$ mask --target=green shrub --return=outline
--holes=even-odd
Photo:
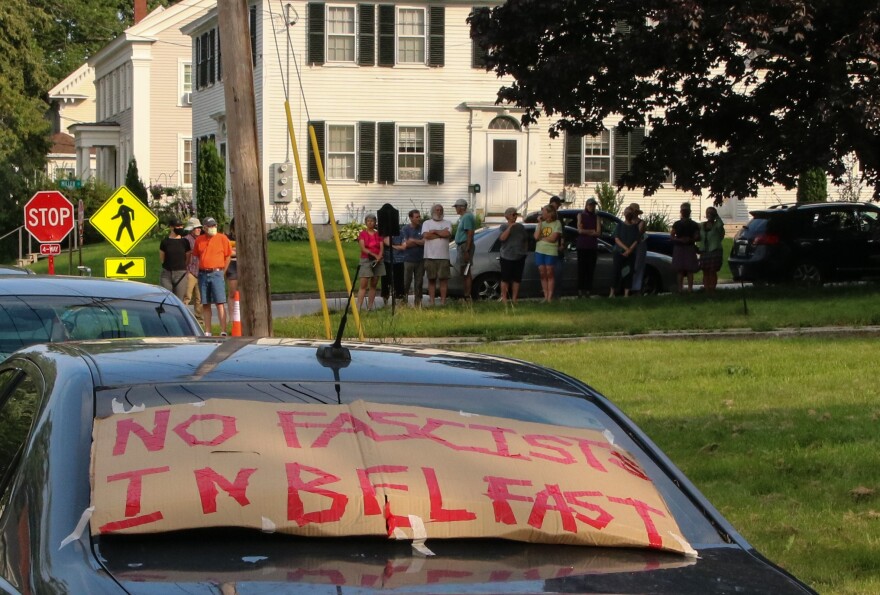
[[[306,227],[287,225],[279,225],[270,230],[267,234],[267,239],[270,241],[285,242],[304,241],[308,241],[308,231]]]
[[[359,233],[365,228],[365,225],[357,222],[358,221],[352,221],[337,228],[341,242],[357,242]]]
[[[599,209],[619,217],[622,209],[625,196],[610,184],[605,181],[595,186],[595,192]]]
[[[797,201],[807,203],[827,202],[827,177],[823,169],[819,168],[811,168],[800,175],[798,180],[797,195]]]
[[[669,232],[671,226],[669,218],[665,212],[660,213],[656,212],[648,213],[644,218],[646,225],[646,231],[663,232]]]

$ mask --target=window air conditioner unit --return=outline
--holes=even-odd
[[[192,95],[191,91],[183,94],[183,104],[186,105],[192,105]]]

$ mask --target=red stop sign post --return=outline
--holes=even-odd
[[[74,211],[73,206],[68,199],[58,191],[39,191],[26,203],[24,210],[25,228],[39,243],[59,243],[70,233],[74,225]],[[54,256],[49,255],[49,273],[54,275]]]

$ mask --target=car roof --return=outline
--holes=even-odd
[[[835,201],[831,202],[811,203],[787,203],[776,205],[766,208],[750,211],[749,214],[754,217],[782,216],[782,214],[790,212],[803,212],[807,213],[818,210],[824,210],[832,208],[851,208],[860,207],[875,211],[880,212],[880,208],[873,204],[867,203],[844,201]]]
[[[317,348],[327,342],[291,339],[144,338],[131,340],[87,341],[40,346],[18,352],[26,357],[34,351],[62,350],[71,355],[84,357],[90,361],[102,387],[163,383],[258,381],[332,382],[339,378],[346,382],[387,383],[422,385],[448,385],[527,389],[583,394],[583,387],[567,377],[536,365],[498,357],[401,346],[347,343],[352,358],[347,362],[326,362],[317,358]]]
[[[154,285],[131,281],[69,276],[35,275],[0,275],[0,295],[14,296],[31,295],[53,296],[58,295],[94,297],[112,299],[136,299],[146,301],[161,301],[172,294],[165,289]]]

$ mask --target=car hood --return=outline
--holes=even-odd
[[[699,559],[650,550],[541,545],[479,540],[426,542],[432,556],[426,556],[406,543],[368,540],[262,538],[254,539],[236,537],[188,538],[168,536],[150,539],[103,538],[97,549],[106,568],[130,594],[149,594],[168,592],[207,593],[225,592],[223,584],[237,593],[313,592],[318,593],[368,593],[390,591],[425,594],[478,592],[485,593],[691,593],[782,594],[813,593],[788,575],[752,553],[731,545],[700,550]]]

